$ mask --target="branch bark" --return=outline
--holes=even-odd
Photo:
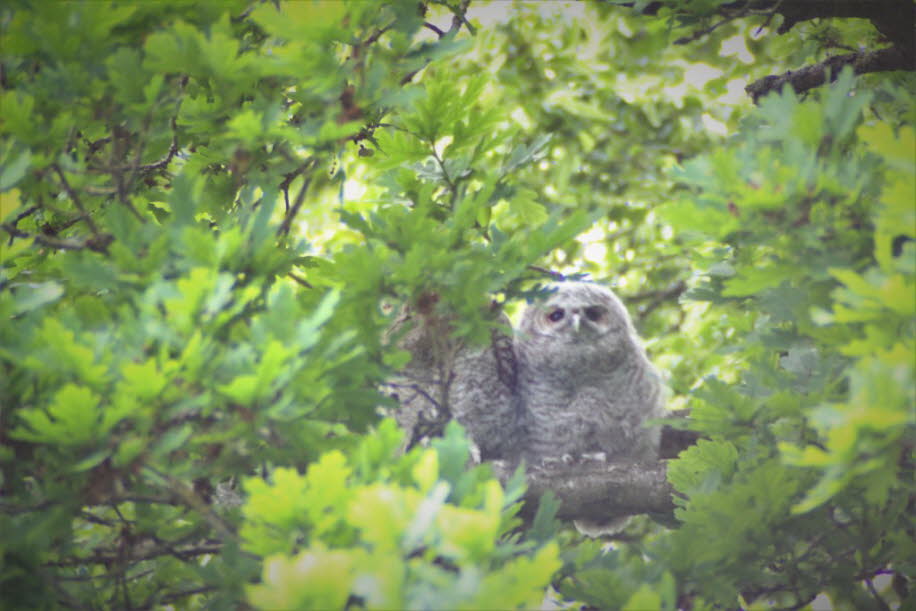
[[[552,491],[561,502],[557,517],[566,520],[578,520],[602,523],[614,518],[642,514],[670,514],[674,508],[673,497],[674,491],[666,479],[666,465],[662,462],[654,464],[624,463],[606,463],[596,461],[572,464],[559,463],[531,468],[527,474],[527,488],[524,498],[525,504],[521,512],[522,518],[532,519],[540,499],[548,491]],[[495,470],[501,481],[506,481],[511,475],[502,464],[494,464]]]
[[[520,514],[524,519],[532,520],[544,492],[552,491],[561,502],[557,515],[560,519],[602,523],[614,518],[643,514],[671,515],[675,506],[673,500],[674,490],[668,482],[666,460],[655,463],[611,463],[587,459],[569,464],[560,461],[530,467],[526,473],[527,489],[524,498],[525,504]],[[676,457],[681,451],[694,444],[699,436],[696,432],[667,426],[662,431],[660,454],[663,459]],[[492,465],[498,478],[504,483],[513,475],[514,466],[505,461],[492,461]],[[672,413],[672,417],[686,419],[689,414],[685,411]]]
[[[801,93],[835,80],[843,66],[850,65],[856,74],[898,70],[916,70],[912,56],[905,53],[898,47],[890,47],[874,51],[865,51],[835,56],[829,58],[820,63],[808,66],[796,71],[789,71],[781,75],[769,75],[748,85],[745,89],[755,102],[768,93],[781,90],[785,84],[791,85],[796,92]]]
[[[766,93],[780,89],[787,83],[800,93],[821,85],[835,78],[844,64],[852,66],[856,74],[897,70],[916,71],[916,5],[910,0],[753,0],[738,0],[722,4],[705,17],[720,16],[723,20],[698,30],[676,42],[682,44],[704,37],[724,23],[751,15],[767,15],[767,23],[773,16],[780,15],[782,20],[775,33],[779,35],[786,33],[799,23],[817,19],[848,19],[857,18],[869,20],[892,46],[887,48],[873,49],[831,57],[822,62],[793,72],[765,77],[749,85],[746,90],[756,103]],[[686,7],[688,3],[671,5],[661,2],[651,2],[642,7],[641,14],[654,15],[667,6],[673,10],[675,16],[690,22],[700,15]],[[637,3],[624,1],[621,6],[635,7]]]

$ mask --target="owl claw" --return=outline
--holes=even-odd
[[[583,460],[590,461],[603,462],[607,462],[607,456],[605,452],[595,452],[593,453],[584,453],[582,456]]]

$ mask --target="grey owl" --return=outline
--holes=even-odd
[[[519,384],[528,419],[528,438],[525,456],[530,462],[546,458],[603,453],[608,461],[656,461],[658,452],[659,429],[643,427],[645,421],[662,415],[660,378],[648,359],[625,308],[615,294],[606,288],[587,282],[563,282],[550,286],[556,290],[547,300],[529,305],[523,315],[516,339],[516,350],[519,361]]]
[[[426,438],[440,434],[449,419],[454,418],[463,425],[478,451],[477,459],[517,459],[523,448],[520,430],[523,422],[518,386],[518,367],[511,337],[494,329],[489,342],[479,347],[453,337],[453,317],[439,313],[435,296],[424,296],[412,307],[404,308],[388,334],[402,348],[411,353],[411,360],[396,376],[385,384],[385,390],[401,404],[395,417],[408,436],[405,445],[405,450]],[[507,317],[500,313],[498,321],[505,328],[511,328]]]

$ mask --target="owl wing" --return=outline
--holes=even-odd
[[[507,388],[513,395],[517,394],[519,374],[519,364],[515,350],[513,338],[499,331],[494,329],[491,334],[491,348],[493,353],[497,374],[499,384]]]
[[[385,341],[409,352],[412,358],[400,371],[382,384],[380,390],[399,404],[393,415],[406,433],[406,437],[402,450],[406,451],[429,437],[440,435],[451,416],[447,406],[448,353],[454,351],[448,340],[448,326],[441,319],[420,315],[405,306],[385,335]]]
[[[428,438],[441,435],[447,422],[454,417],[463,425],[482,458],[504,457],[516,443],[521,413],[517,390],[518,382],[518,366],[512,338],[497,330],[492,331],[490,344],[475,347],[451,336],[452,327],[447,320],[418,316],[412,329],[404,333],[399,345],[411,353],[411,362],[394,377],[384,384],[384,391],[401,404],[395,416],[407,433],[406,450]],[[391,331],[410,321],[407,317],[395,323]],[[503,321],[508,327],[508,319],[503,316]]]
[[[523,447],[524,425],[524,413],[519,392],[519,365],[513,339],[497,329],[493,329],[489,344],[481,347],[464,347],[455,363],[454,374],[449,393],[449,402],[453,415],[466,429],[470,438],[477,445],[482,459],[514,459],[519,456]],[[503,316],[501,321],[505,327],[509,326],[508,317]]]

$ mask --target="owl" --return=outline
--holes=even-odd
[[[656,461],[658,452],[659,429],[644,427],[646,420],[662,416],[660,377],[650,363],[624,306],[613,292],[597,284],[571,281],[551,285],[555,292],[544,301],[531,304],[525,311],[516,334],[515,345],[519,370],[518,386],[527,419],[525,458],[533,463],[553,458],[601,454],[609,461]]]
[[[435,296],[424,296],[411,307],[404,308],[388,333],[389,338],[411,354],[411,360],[398,374],[386,383],[384,390],[401,405],[394,416],[407,434],[404,450],[427,438],[441,434],[448,420],[453,418],[462,424],[474,446],[477,460],[502,459],[516,461],[523,449],[521,428],[524,422],[518,389],[518,367],[511,336],[494,328],[487,343],[476,345],[454,336],[453,317],[439,312]],[[511,329],[508,317],[499,313],[499,327]]]

